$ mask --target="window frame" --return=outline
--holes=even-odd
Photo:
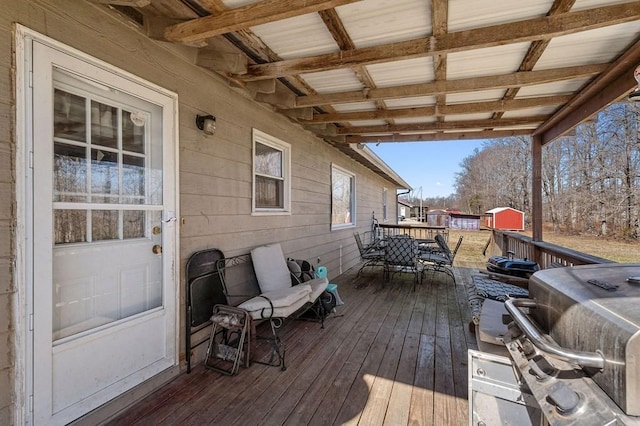
[[[331,206],[330,217],[331,231],[357,227],[356,226],[356,207],[356,174],[342,167],[335,164],[331,164]],[[350,204],[350,221],[345,223],[333,223],[334,207],[335,206],[333,188],[334,190],[334,172],[339,172],[349,177],[351,183]]]
[[[291,215],[291,145],[273,136],[254,128],[253,127],[252,132],[252,210],[251,214],[256,216],[265,215]],[[257,187],[256,180],[256,176],[259,175],[256,171],[256,144],[258,143],[267,146],[282,153],[282,180],[283,182],[282,207],[256,207],[256,193]]]

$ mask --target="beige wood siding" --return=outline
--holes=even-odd
[[[214,247],[229,255],[243,253],[258,245],[280,241],[287,255],[321,262],[329,268],[331,277],[359,262],[353,235],[355,228],[330,232],[330,179],[332,162],[353,172],[357,175],[357,224],[359,230],[369,229],[372,210],[382,218],[382,187],[389,188],[390,218],[395,214],[393,185],[266,106],[254,103],[241,91],[231,88],[212,74],[194,65],[195,49],[151,41],[124,17],[106,7],[83,1],[46,0],[3,0],[0,9],[0,56],[8,60],[0,61],[0,342],[0,389],[0,424],[14,424],[11,393],[16,375],[14,345],[16,319],[11,317],[14,296],[12,263],[16,256],[12,230],[16,226],[15,199],[14,81],[12,71],[12,23],[17,22],[61,42],[177,93],[179,97],[180,205],[181,232],[180,247],[181,273],[189,255],[194,251]],[[251,132],[252,126],[292,145],[292,214],[288,216],[251,216],[252,173]],[[217,117],[217,130],[214,136],[207,137],[196,129],[194,121],[196,113],[211,113]],[[180,283],[181,304],[184,304],[184,283]],[[185,322],[182,305],[181,324]]]

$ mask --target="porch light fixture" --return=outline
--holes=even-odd
[[[198,129],[203,131],[207,135],[214,135],[216,128],[216,120],[215,116],[211,115],[196,115],[196,125]]]
[[[628,99],[632,101],[639,102],[640,102],[640,65],[637,66],[633,74],[635,79],[638,83],[638,87],[633,91],[629,94]]]

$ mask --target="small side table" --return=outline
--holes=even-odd
[[[236,375],[242,362],[247,368],[250,364],[251,328],[251,318],[248,312],[242,309],[225,305],[215,305],[211,319],[212,323],[210,338],[204,363],[207,368],[229,375]]]

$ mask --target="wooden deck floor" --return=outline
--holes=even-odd
[[[356,268],[331,281],[339,284],[339,293],[346,304],[338,308],[338,316],[328,319],[323,330],[316,322],[291,321],[281,331],[286,345],[287,370],[256,364],[230,378],[197,365],[190,374],[183,374],[112,421],[112,425],[347,425],[467,425],[467,348],[476,348],[475,337],[467,328],[470,320],[465,284],[471,269],[456,268],[456,285],[443,273],[427,273],[422,284],[413,293],[410,274],[398,274],[383,286],[381,270],[369,269],[356,279]]]

